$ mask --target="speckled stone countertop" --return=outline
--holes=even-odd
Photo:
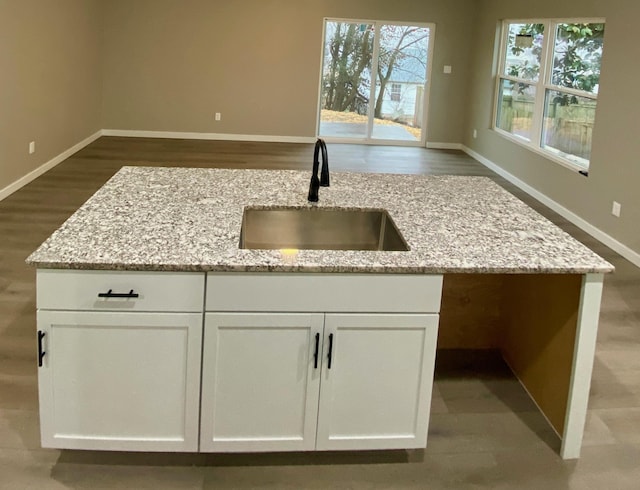
[[[238,247],[244,206],[283,206],[306,207],[310,172],[289,171],[130,167],[123,167],[67,221],[28,258],[27,262],[41,268],[182,271],[234,271],[422,273],[567,273],[610,272],[614,267],[489,179],[483,177],[332,173],[331,188],[320,188],[320,207],[383,208],[388,211],[410,247],[407,252],[301,250],[295,255],[287,255],[278,250],[243,250]]]

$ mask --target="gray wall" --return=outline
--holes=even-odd
[[[101,129],[102,65],[102,6],[100,0],[0,0],[0,191],[52,158]],[[31,141],[36,141],[36,153],[28,155],[28,146]]]
[[[511,0],[481,0],[474,42],[475,46],[470,108],[463,143],[638,253],[640,253],[640,125],[640,99],[637,94],[640,71],[637,46],[634,40],[640,15],[640,2],[625,0],[564,0],[539,0],[535,2],[515,2]],[[493,110],[495,42],[496,30],[500,19],[547,17],[578,17],[606,17],[606,25],[602,72],[589,175],[588,179],[518,145],[490,130]],[[611,215],[612,200],[622,203],[621,218]],[[478,139],[472,139],[472,128],[478,128]]]
[[[208,0],[111,0],[105,3],[104,127],[111,129],[143,130],[315,137],[322,40],[323,17],[370,19],[436,23],[434,69],[428,125],[428,140],[438,142],[461,142],[464,125],[471,49],[466,34],[473,28],[476,0],[433,0],[417,2],[410,0]],[[441,73],[444,64],[453,65],[454,73],[448,76]],[[214,122],[214,112],[222,112],[222,121]]]

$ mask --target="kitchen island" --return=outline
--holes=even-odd
[[[498,349],[561,438],[563,458],[578,458],[582,439],[594,353],[603,276],[612,266],[487,178],[334,173],[331,188],[321,188],[319,208],[385,209],[409,245],[409,251],[309,250],[250,250],[238,248],[244,208],[307,207],[308,172],[124,167],[27,260],[38,268],[38,304],[41,419],[43,446],[52,447],[146,450],[230,451],[401,448],[425,447],[436,335],[439,348]],[[125,399],[111,404],[101,388],[115,380],[131,381],[118,388]],[[359,344],[368,347],[365,357],[345,357],[346,346],[356,349]],[[358,371],[364,363],[371,370],[388,354],[394,361],[375,372]],[[274,379],[273,386],[286,386],[272,398],[265,388]],[[119,342],[113,339],[126,326],[136,326]],[[166,400],[157,414],[148,415],[159,399]],[[139,377],[130,374],[141,366],[149,368]],[[370,393],[387,386],[380,400]],[[381,425],[377,435],[367,432],[375,423]],[[251,366],[237,364],[243,352]],[[250,405],[260,403],[260,418]],[[91,420],[91,414],[100,413],[102,422]],[[142,385],[153,395],[145,398]]]

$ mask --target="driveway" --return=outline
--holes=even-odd
[[[357,138],[362,139],[366,138],[367,129],[367,125],[359,123],[325,122],[320,122],[320,136],[325,137]],[[402,125],[393,125],[379,124],[375,126],[374,124],[372,138],[375,139],[409,141],[418,141],[416,137],[410,133]]]

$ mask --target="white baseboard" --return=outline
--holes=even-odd
[[[68,149],[58,155],[44,164],[0,190],[0,201],[4,200],[4,199],[60,163],[99,138],[102,134],[102,131],[100,130]]]
[[[237,141],[260,142],[301,143],[315,143],[315,137],[304,137],[282,136],[234,134],[214,133],[185,132],[151,131],[105,129],[101,132],[103,136],[133,137],[150,138],[184,139],[201,140],[218,140]]]
[[[432,142],[428,142],[427,141],[426,148],[431,149],[457,150],[462,150],[464,146],[460,143],[452,143]]]
[[[565,218],[640,268],[640,254],[617,240],[568,209],[505,170],[490,160],[466,146],[460,145],[463,151],[519,188]]]
[[[306,137],[259,135],[215,133],[189,132],[156,131],[136,130],[103,129],[101,135],[106,136],[179,139],[208,140],[242,141],[255,142],[305,143],[315,143],[316,137]],[[426,147],[430,149],[462,150],[463,145],[459,143],[427,142]],[[361,140],[335,139],[328,137],[324,140],[334,143],[361,143]],[[380,141],[374,144],[386,145],[388,142]]]

